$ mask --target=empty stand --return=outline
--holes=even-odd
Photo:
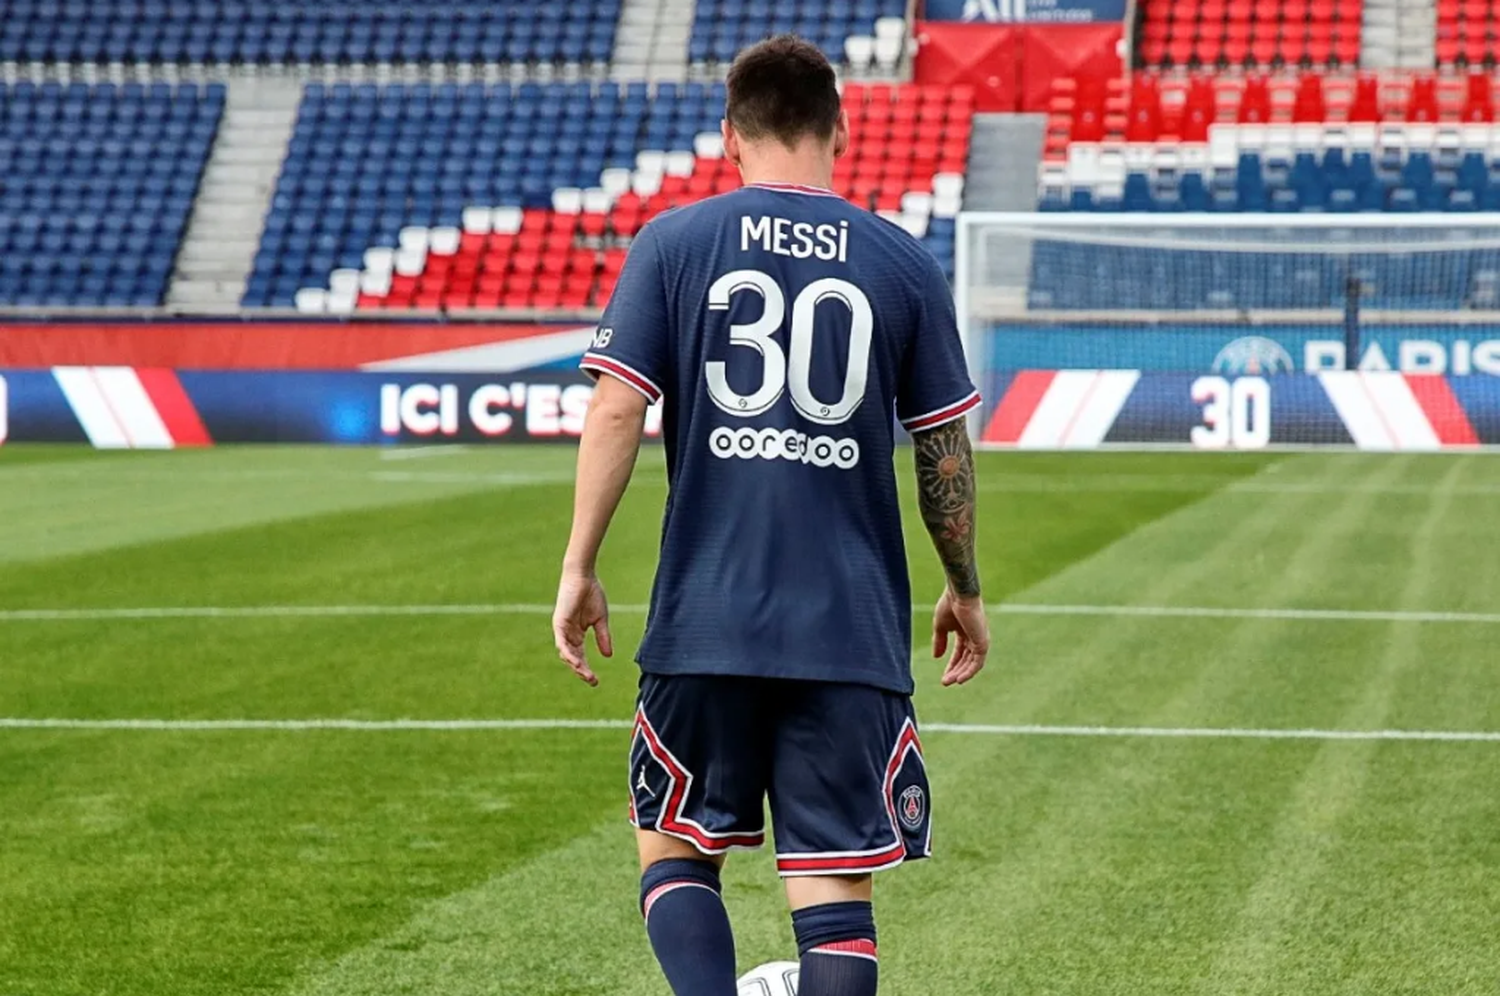
[[[223,86],[98,85],[19,82],[0,86],[0,303],[24,306],[154,306],[160,304],[225,101]]]
[[[688,57],[696,63],[728,63],[742,47],[776,33],[794,32],[818,45],[833,62],[849,62],[862,69],[877,65],[891,69],[900,58],[905,38],[905,0],[851,0],[845,3],[817,2],[813,0],[698,0]]]
[[[535,3],[524,0],[419,0],[329,3],[324,0],[7,0],[0,26],[0,61],[68,63],[268,64],[555,63],[603,63],[609,60],[622,0],[571,0],[567,3]]]
[[[1143,0],[1140,10],[1138,51],[1141,64],[1149,67],[1282,66],[1355,66],[1359,61],[1363,23],[1363,0]]]
[[[1326,78],[1310,73],[1288,78],[1159,79],[1138,76],[1127,93],[1121,84],[1095,95],[1064,85],[1055,93],[1047,157],[1042,174],[1042,207],[1049,210],[1202,211],[1455,211],[1500,210],[1500,131],[1495,128],[1495,79],[1489,75],[1390,77],[1363,76]]]
[[[739,187],[738,174],[723,158],[718,136],[723,84],[604,84],[499,85],[309,86],[247,289],[245,305],[295,306],[312,312],[373,308],[587,308],[601,306],[614,286],[630,239],[655,213]],[[839,161],[834,183],[840,193],[902,225],[924,240],[950,273],[973,111],[973,94],[966,88],[850,84],[844,91],[855,139],[850,155]]]
[[[1441,65],[1479,66],[1494,67],[1500,54],[1500,23],[1500,10],[1492,0],[1437,0],[1435,24],[1434,47],[1437,62]]]

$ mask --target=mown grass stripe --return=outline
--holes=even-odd
[[[286,719],[109,719],[0,717],[0,729],[45,729],[178,732],[263,731],[446,732],[533,730],[629,730],[633,726],[629,720],[549,718],[527,719],[409,719],[363,720],[328,718]],[[1002,724],[932,723],[922,725],[922,732],[967,735],[1128,738],[1306,740],[1321,741],[1395,741],[1500,742],[1500,731],[1281,729]]]
[[[218,619],[316,617],[551,615],[554,606],[541,603],[485,603],[475,604],[262,605],[258,606],[169,606],[101,608],[45,608],[0,610],[0,622],[50,622],[214,618]],[[1276,607],[1250,607],[1004,603],[988,608],[991,614],[1029,616],[1070,616],[1272,620],[1331,622],[1419,623],[1500,625],[1500,613],[1410,610],[1307,609]],[[645,604],[622,604],[610,606],[613,613],[637,615],[649,611]],[[919,605],[913,611],[919,615],[929,610]]]

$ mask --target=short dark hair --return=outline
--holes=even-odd
[[[792,149],[809,134],[824,141],[832,137],[842,109],[834,69],[819,47],[790,33],[770,37],[741,51],[727,73],[726,119],[741,136],[753,141],[771,136]]]

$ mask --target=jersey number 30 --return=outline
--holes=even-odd
[[[792,404],[801,415],[815,423],[831,426],[846,421],[862,403],[866,391],[873,324],[872,308],[862,290],[845,280],[825,277],[808,285],[793,300],[787,353],[773,337],[787,317],[784,291],[766,272],[747,269],[726,273],[709,288],[709,310],[726,311],[734,294],[743,290],[758,293],[764,301],[763,313],[755,322],[731,325],[730,343],[757,351],[764,359],[762,384],[748,395],[740,395],[729,386],[724,361],[710,361],[704,366],[711,400],[724,412],[745,418],[767,412],[789,387]],[[847,369],[841,396],[835,401],[824,401],[814,396],[810,384],[815,309],[826,300],[836,300],[849,308],[851,316]]]

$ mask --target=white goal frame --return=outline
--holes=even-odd
[[[985,305],[985,315],[976,313],[974,275],[984,270],[984,250],[975,233],[984,227],[1024,229],[1032,239],[1049,229],[1082,233],[1094,229],[1118,233],[1122,230],[1165,230],[1250,229],[1288,232],[1330,230],[1342,231],[1407,229],[1414,233],[1443,230],[1486,229],[1482,244],[1500,251],[1500,212],[1336,213],[1275,213],[1011,212],[962,211],[956,217],[954,293],[960,336],[973,375],[982,376],[975,359],[982,354],[976,330],[1014,315],[1017,320],[1057,318],[1062,321],[1187,322],[1238,324],[1252,335],[1256,326],[1288,322],[1331,325],[1343,321],[1344,311],[1332,308],[1271,309],[1197,309],[1102,312],[1083,309],[1029,310],[1027,304],[1031,265],[1027,261],[1025,285],[996,288],[1018,293],[1014,301]],[[1372,325],[1435,322],[1461,330],[1468,326],[1500,326],[1500,308],[1425,310],[1360,309],[1361,320]],[[1194,451],[1185,443],[1108,443],[1098,449],[1173,450]],[[1359,446],[1276,443],[1271,449],[1322,452],[1363,448]],[[980,441],[984,406],[968,418],[972,437],[980,448],[996,448]],[[1463,249],[1461,242],[1445,246],[1436,239],[1425,243],[1418,237],[1412,247],[1438,251]],[[1500,453],[1500,445],[1483,445],[1460,451]],[[1162,245],[1164,249],[1191,250],[1192,244],[1186,241],[1177,245]]]

